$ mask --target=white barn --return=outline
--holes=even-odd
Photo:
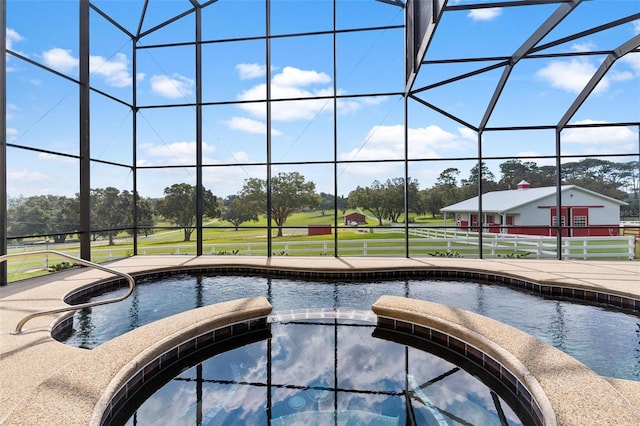
[[[557,219],[556,186],[532,188],[526,181],[521,181],[516,190],[493,191],[482,195],[482,226],[487,227],[489,232],[502,233],[552,236],[556,234]],[[563,229],[563,236],[606,236],[619,235],[620,207],[627,203],[574,185],[561,186],[562,199],[561,226],[572,227]],[[478,217],[479,201],[477,196],[443,208],[439,210],[445,214],[445,226],[450,217],[454,219],[457,227],[476,230],[479,224]]]

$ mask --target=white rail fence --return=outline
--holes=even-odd
[[[414,257],[439,256],[446,257],[464,257],[477,258],[479,250],[479,236],[477,232],[471,232],[430,228],[409,228],[409,256]],[[484,233],[482,240],[484,258],[517,258],[540,259],[557,257],[556,237]],[[637,243],[633,236],[615,237],[564,237],[560,249],[563,259],[603,259],[634,260]],[[389,228],[372,228],[373,233],[382,235],[395,234],[396,238],[338,240],[338,256],[406,256],[404,238],[398,238],[400,234],[404,236],[405,229],[399,226]],[[335,245],[333,239],[317,241],[292,241],[284,239],[277,239],[272,242],[272,255],[307,256],[333,256]],[[239,243],[204,244],[204,255],[213,255],[267,256],[267,246],[265,242],[237,242]],[[92,261],[99,263],[131,256],[131,247],[94,246],[92,253]],[[172,246],[143,247],[139,248],[139,255],[195,255],[195,245],[176,245]],[[9,264],[10,273],[21,273],[39,270],[46,270],[55,263],[46,257],[42,260],[19,259]],[[65,252],[74,256],[80,256],[77,245],[63,245],[56,245],[56,250]],[[9,249],[12,253],[21,252],[27,253],[42,247],[23,246]]]
[[[636,242],[634,236],[615,236],[611,237],[563,237],[561,250],[563,259],[619,258],[633,260],[635,256],[635,246]],[[520,253],[524,256],[538,259],[542,258],[557,257],[557,237],[534,236],[518,234],[482,233],[483,254],[488,257],[496,257],[508,250],[515,254]],[[479,233],[452,229],[424,228],[409,228],[409,236],[433,241],[438,240],[447,242],[446,250],[450,251],[459,246],[473,246],[476,252],[479,239]],[[375,228],[373,232],[383,234],[400,233],[404,234],[404,228],[391,227],[389,228]],[[459,247],[454,249],[460,251]]]

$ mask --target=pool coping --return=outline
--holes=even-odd
[[[101,352],[100,347],[90,351],[69,347],[50,338],[50,330],[64,315],[41,317],[27,323],[25,332],[16,336],[8,335],[16,323],[25,315],[44,308],[65,306],[64,297],[75,291],[111,277],[106,272],[81,268],[0,287],[0,362],[4,385],[0,391],[0,423],[13,424],[44,424],[59,423],[59,418],[51,415],[67,416],[60,411],[71,404],[84,407],[82,419],[65,417],[65,424],[88,424],[87,406],[93,407],[106,391],[82,373],[81,365],[108,372],[108,364],[96,363],[92,354]],[[251,268],[311,275],[324,271],[344,272],[345,274],[382,272],[401,275],[413,270],[456,271],[455,273],[497,275],[548,286],[592,291],[640,299],[640,262],[628,262],[521,260],[490,260],[431,258],[362,258],[292,257],[188,256],[173,255],[169,256],[137,256],[108,263],[115,269],[135,275],[146,273],[161,273],[177,268],[187,270],[223,268],[231,272],[236,268]],[[589,395],[601,395],[617,401],[615,408],[602,410],[616,416],[622,411],[636,416],[633,424],[640,424],[640,382],[603,378],[587,369],[591,375]],[[584,424],[581,415],[591,409],[577,394],[575,398],[562,398],[553,409],[573,413],[563,424]],[[148,347],[158,340],[158,334],[137,341],[140,345]],[[563,377],[564,387],[585,391],[571,385],[571,377]],[[125,340],[137,334],[120,336]],[[546,392],[547,384],[541,383]]]
[[[569,425],[637,424],[640,419],[639,413],[603,378],[567,354],[517,329],[487,317],[464,310],[426,301],[386,295],[379,298],[372,307],[378,318],[378,325],[387,329],[423,338],[440,344],[475,362],[512,390],[523,406],[530,405],[529,414],[534,420],[534,424],[550,426]],[[584,389],[597,389],[598,393],[584,392]],[[590,407],[581,411],[580,407]]]

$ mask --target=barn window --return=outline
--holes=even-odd
[[[573,226],[576,227],[586,227],[587,225],[587,217],[585,216],[575,216],[573,219]]]

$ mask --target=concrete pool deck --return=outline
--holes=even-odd
[[[109,351],[88,350],[70,347],[51,338],[49,329],[65,315],[53,315],[35,318],[26,324],[23,333],[16,335],[9,334],[24,316],[40,310],[65,306],[63,299],[69,292],[113,276],[101,271],[82,268],[18,282],[0,288],[0,372],[2,379],[0,390],[0,423],[10,425],[92,424],[96,421],[94,409],[107,390],[103,382],[95,380],[95,374],[109,370]],[[349,273],[361,271],[432,270],[470,271],[520,279],[551,286],[561,286],[590,291],[599,291],[640,300],[640,262],[561,261],[553,260],[485,260],[442,258],[388,258],[278,257],[188,256],[172,255],[168,256],[138,256],[111,262],[107,266],[136,276],[144,272],[180,269],[193,269],[246,267],[293,271],[343,271]],[[609,408],[610,413],[598,413],[599,418],[610,418],[615,425],[640,425],[640,382],[603,378],[590,371],[581,370],[579,383],[585,383],[585,373],[590,387],[581,391],[590,395],[601,395],[604,400],[616,400]],[[569,371],[563,371],[561,383],[553,384],[567,387],[566,401],[555,401],[554,411],[563,413],[558,424],[585,425],[585,416],[593,407],[586,405],[588,399],[581,400]],[[124,335],[118,344],[127,347],[127,338],[135,338],[139,347],[141,339],[148,339],[149,347],[158,340],[157,330],[152,334],[138,333],[133,337]],[[179,315],[186,323],[197,322],[212,313],[195,310]]]

